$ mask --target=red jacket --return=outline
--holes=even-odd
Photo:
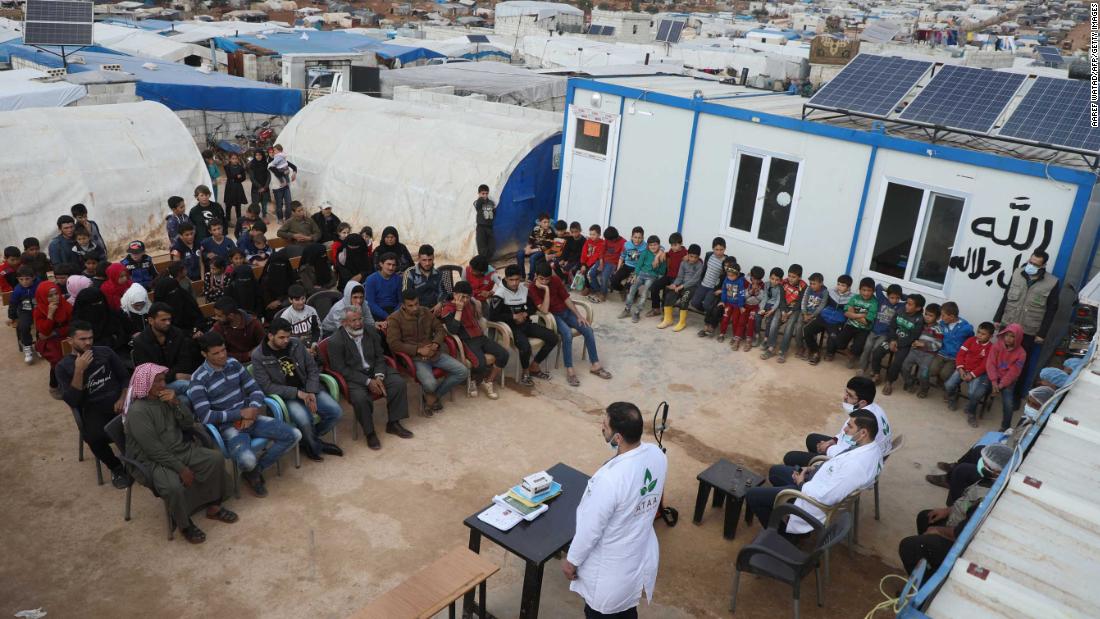
[[[975,377],[984,375],[986,372],[986,365],[990,350],[992,346],[992,341],[988,341],[983,344],[978,341],[977,337],[971,335],[960,348],[956,357],[956,368],[972,373]]]
[[[1002,390],[1014,384],[1024,368],[1026,360],[1026,352],[1022,349],[1023,329],[1019,323],[1011,323],[998,334],[997,342],[992,346],[986,366],[987,373],[992,384]],[[1007,348],[1002,340],[1005,333],[1014,333],[1016,342],[1012,348]]]
[[[586,239],[582,247],[581,262],[585,266],[590,268],[596,264],[604,254],[605,246],[605,242],[603,238],[599,238],[594,241],[591,239]]]

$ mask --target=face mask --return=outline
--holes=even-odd
[[[855,405],[842,401],[841,406],[843,411],[848,414],[852,413],[855,409]]]
[[[1040,268],[1031,263],[1027,263],[1023,268],[1024,272],[1028,275],[1032,276],[1037,274]]]
[[[850,448],[858,446],[856,440],[852,437],[846,434],[843,434],[842,437],[843,442]]]

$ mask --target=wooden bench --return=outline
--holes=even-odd
[[[478,610],[480,618],[485,618],[486,582],[489,576],[499,571],[499,567],[465,547],[457,547],[373,601],[369,605],[353,615],[353,619],[428,619],[449,606],[449,616],[453,619],[456,615],[456,603],[464,594],[477,588],[480,600]]]

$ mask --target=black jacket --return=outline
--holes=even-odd
[[[135,366],[145,363],[154,363],[170,368],[165,380],[170,383],[177,380],[179,374],[191,374],[199,367],[201,360],[195,340],[178,327],[171,326],[166,336],[164,346],[159,344],[151,327],[147,326],[144,330],[134,338],[132,356]]]

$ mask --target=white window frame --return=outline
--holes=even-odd
[[[724,234],[741,241],[772,250],[777,250],[789,254],[797,212],[805,162],[803,158],[779,152],[738,146],[734,149],[727,180],[721,226]],[[770,163],[773,157],[796,163],[798,167],[791,203],[788,207],[789,214],[785,240],[782,245],[758,239],[761,215],[770,167]],[[755,201],[752,226],[749,232],[730,226],[730,219],[732,215],[734,193],[738,174],[741,155],[747,155],[762,158],[761,178],[758,183],[757,194]]]
[[[927,232],[923,227],[926,220],[931,196],[936,194],[962,200],[963,206],[959,224],[951,248],[958,247],[964,230],[970,209],[972,194],[931,184],[897,177],[884,176],[880,184],[876,212],[865,245],[863,272],[874,277],[879,282],[886,284],[896,283],[906,289],[937,297],[949,297],[955,270],[949,267],[941,289],[912,279],[914,270],[919,262],[919,255],[907,262],[905,278],[898,278],[872,270],[871,265],[878,232],[883,214],[887,190],[891,183],[902,185],[923,191],[920,209],[917,218],[919,228],[914,229],[914,246],[924,238],[920,235]]]

